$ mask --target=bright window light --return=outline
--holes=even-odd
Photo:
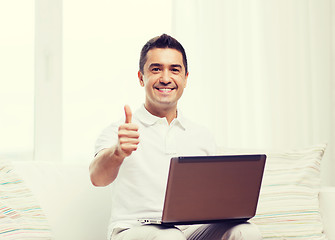
[[[33,157],[33,147],[34,139],[33,135],[34,125],[34,47],[34,0],[12,0],[10,1],[0,1],[0,76],[1,85],[0,90],[0,157],[18,160],[31,160]]]
[[[164,0],[124,1],[89,0],[85,1],[73,0],[63,1],[63,139],[64,161],[77,162],[92,161],[95,140],[102,129],[112,122],[118,120],[123,117],[123,104],[129,104],[134,110],[144,101],[144,94],[137,79],[138,63],[141,48],[150,38],[164,33],[171,34],[171,1]],[[153,7],[161,11],[150,11],[150,14],[146,14],[147,10]]]

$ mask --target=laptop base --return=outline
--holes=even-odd
[[[144,225],[154,224],[161,225],[169,226],[170,224],[171,226],[178,225],[186,225],[203,224],[207,224],[226,223],[242,223],[247,222],[250,218],[235,219],[231,219],[213,220],[193,221],[189,221],[181,222],[180,221],[176,222],[161,222],[163,221],[159,218],[150,218],[152,219],[147,218],[145,219],[138,219],[138,221]]]

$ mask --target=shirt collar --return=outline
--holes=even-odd
[[[173,120],[177,122],[174,123],[178,125],[184,130],[186,130],[186,121],[181,111],[179,110],[181,109],[177,109],[177,118]]]
[[[153,115],[145,108],[144,103],[137,111],[136,113],[138,120],[144,124],[145,125],[153,125],[157,122],[162,120],[162,118]],[[178,112],[177,117],[171,122],[171,126],[172,124],[178,126],[185,130],[185,119],[179,109],[176,111]],[[164,120],[166,120],[165,118]]]

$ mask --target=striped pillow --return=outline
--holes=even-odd
[[[320,188],[320,164],[327,144],[322,144],[303,149],[277,153],[267,153],[267,158],[260,196],[256,216],[251,221],[259,227],[263,235],[263,239],[274,240],[292,239],[297,240],[325,240],[326,238],[323,232],[323,227],[320,213],[318,196]],[[245,150],[221,149],[220,153],[229,154],[254,153],[256,151],[249,150]]]
[[[269,153],[268,155],[257,212],[255,218],[251,220],[260,227],[264,239],[310,239],[308,240],[317,239],[327,239],[323,233],[323,227],[320,213],[318,196],[320,188],[320,163],[326,147],[326,145],[319,145],[308,148],[284,153]]]
[[[43,212],[39,205],[37,203],[33,195],[19,176],[15,172],[10,164],[6,161],[0,159],[0,239],[2,240],[23,239],[35,240],[48,239],[53,239],[49,225]]]

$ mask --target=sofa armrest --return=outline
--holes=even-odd
[[[320,203],[320,207],[324,229],[326,235],[329,240],[335,240],[335,227],[334,229],[335,223],[335,204],[334,206],[335,200],[335,187],[323,187],[320,192],[320,197],[319,195]]]
[[[106,239],[109,217],[110,219],[110,202],[111,196],[109,187],[99,188],[93,186],[90,181],[88,170],[88,164],[70,164],[58,162],[20,161],[14,161],[13,165],[16,171],[21,177],[32,191],[47,217],[53,233],[56,240],[79,240]]]

